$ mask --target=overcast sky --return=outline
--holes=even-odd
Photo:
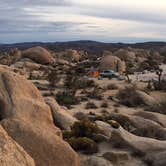
[[[0,43],[28,42],[35,41],[62,41],[85,40],[94,40],[108,42],[133,42],[156,41],[166,41],[166,0],[0,0]]]

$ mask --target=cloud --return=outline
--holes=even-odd
[[[145,22],[159,23],[165,23],[166,19],[166,1],[158,0],[159,1],[153,0],[146,0],[148,1],[140,0],[139,1],[127,0],[123,1],[119,0],[103,0],[98,2],[95,0],[90,0],[78,1],[74,0],[75,4],[79,7],[79,13],[82,14],[92,16],[108,18],[119,19],[136,21]]]
[[[34,6],[34,5],[41,6],[45,5],[48,6],[52,5],[59,6],[70,5],[70,1],[66,0],[46,0],[48,1],[44,0],[11,0],[13,1],[9,0],[1,0],[0,5],[1,6],[12,7],[29,6]]]
[[[119,0],[84,0],[82,1],[74,0],[13,0],[0,0],[0,42],[43,41],[70,40],[85,39],[105,41],[110,41],[121,42],[125,41],[160,40],[165,40],[164,37],[166,34],[165,30],[166,26],[166,1],[160,0],[146,0],[148,1],[140,0],[139,1],[127,0],[123,1]]]
[[[68,31],[74,27],[78,26],[83,25],[83,23],[67,22],[43,22],[38,21],[36,25],[36,21],[20,21],[22,22],[16,21],[9,21],[0,20],[1,24],[0,31],[0,33],[20,33],[24,34],[31,33],[41,32],[45,33],[50,32],[63,32]],[[7,27],[9,28],[6,28]]]

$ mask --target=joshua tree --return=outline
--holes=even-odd
[[[125,75],[127,79],[127,82],[130,83],[131,81],[129,77],[129,75],[131,72],[131,68],[129,64],[126,64],[126,68]]]
[[[157,71],[156,69],[156,73],[158,76],[158,80],[156,83],[154,80],[153,84],[155,89],[158,90],[166,90],[166,82],[165,81],[160,78],[162,78],[163,70],[162,69],[158,69]]]
[[[56,69],[53,70],[52,69],[48,75],[48,80],[50,84],[50,87],[55,87],[57,82],[58,82],[60,78],[59,77]]]
[[[70,95],[75,96],[76,93],[79,85],[78,84],[77,79],[78,81],[78,77],[75,71],[75,70],[70,69],[66,74],[66,78],[65,83],[66,92],[70,93]]]
[[[156,73],[158,76],[158,82],[160,86],[161,80],[161,79],[163,71],[162,69],[158,69],[156,72]]]

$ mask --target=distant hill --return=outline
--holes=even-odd
[[[149,49],[158,50],[162,48],[162,47],[166,47],[166,42],[154,42],[136,43],[132,44],[118,43],[107,43],[92,41],[86,40],[82,40],[84,41],[78,41],[62,42],[46,43],[38,42],[24,43],[6,44],[0,44],[0,51],[8,51],[13,48],[24,49],[29,48],[35,46],[40,46],[45,47],[51,50],[56,51],[61,51],[63,50],[73,48],[71,49],[83,50],[88,52],[92,54],[95,53],[96,54],[103,52],[103,50],[108,50],[112,51],[116,50],[120,48],[128,47],[145,49]]]

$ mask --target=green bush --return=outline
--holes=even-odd
[[[90,119],[88,120],[95,121],[105,121],[105,116],[99,115],[94,115],[96,116],[91,116],[87,117]]]
[[[56,95],[56,99],[59,104],[62,105],[68,106],[78,104],[78,101],[76,97],[71,95],[66,94],[63,92],[58,92]]]
[[[108,103],[106,101],[102,103],[101,106],[103,108],[107,108],[108,107]]]
[[[96,124],[91,122],[88,120],[81,120],[83,121],[75,122],[74,124],[71,128],[74,136],[77,137],[85,137],[92,138],[94,133],[97,133],[95,134],[99,133],[99,129]]]
[[[76,137],[78,138],[73,137],[69,139],[68,138],[68,142],[74,150],[79,151],[81,151],[86,154],[92,154],[98,152],[98,147],[96,143],[96,141],[95,143],[92,139],[85,137]]]
[[[129,118],[124,115],[117,113],[111,113],[108,118],[109,119],[111,119],[107,121],[111,126],[117,128],[115,127],[121,125],[124,129],[130,132],[131,130],[132,128],[133,130],[134,125],[130,120]],[[119,124],[116,124],[117,123]]]
[[[74,114],[74,117],[79,120],[82,120],[87,119],[87,115],[85,113],[81,112],[78,112]]]
[[[79,78],[76,82],[77,86],[78,84],[79,89],[90,88],[97,86],[94,80],[89,80],[85,78]]]
[[[73,132],[69,131],[64,131],[62,132],[63,136],[63,140],[64,138],[66,140],[71,138],[72,136],[73,138]]]
[[[166,91],[166,81],[164,80],[163,79],[160,83],[158,82],[153,82],[153,85],[155,90],[159,90]]]
[[[116,84],[112,83],[110,83],[107,87],[108,90],[117,90],[118,88],[118,86]]]
[[[95,87],[94,87],[92,91],[88,92],[86,93],[88,93],[87,96],[88,97],[92,99],[101,100],[102,100],[103,94],[102,96],[103,90],[104,89],[102,89],[97,86]]]
[[[98,150],[98,146],[96,142],[99,142],[103,140],[100,135],[100,131],[96,124],[86,119],[79,121],[74,123],[72,127],[71,126],[71,131],[64,131],[63,133],[63,137],[72,147],[74,149],[77,151],[81,151],[87,154],[96,153]]]
[[[97,109],[98,108],[93,102],[89,102],[87,103],[85,108],[88,109]]]

